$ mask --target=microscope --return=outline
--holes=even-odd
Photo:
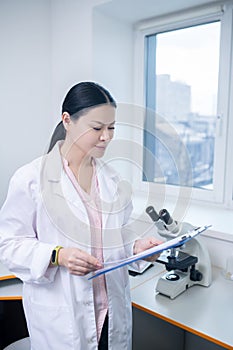
[[[178,247],[169,249],[169,250],[161,254],[159,258],[156,262],[164,264],[166,268],[167,272],[161,277],[159,279],[156,286],[156,292],[167,296],[171,299],[173,299],[193,285],[199,285],[207,287],[211,284],[212,278],[211,264],[208,251],[199,237],[195,237]],[[168,240],[181,236],[197,228],[186,222],[178,222],[174,220],[166,209],[161,209],[158,214],[152,206],[146,208],[146,212],[154,222],[157,229],[158,234]]]

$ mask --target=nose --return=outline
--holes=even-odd
[[[108,128],[104,128],[100,136],[100,140],[103,141],[109,141],[111,139],[110,132],[111,132]]]

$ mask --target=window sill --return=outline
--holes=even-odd
[[[195,226],[212,225],[210,229],[203,234],[203,235],[233,243],[233,213],[232,209],[223,208],[214,204],[200,201],[192,200],[189,204],[183,216],[182,221],[188,222]],[[158,197],[152,203],[148,203],[143,192],[139,192],[134,195],[133,202],[134,209],[133,214],[133,218],[149,223],[151,223],[151,220],[145,212],[146,207],[150,205],[154,206],[157,211],[163,208],[157,208],[156,203],[158,203]],[[172,198],[168,198],[170,199],[166,199],[166,203],[164,207],[168,210],[171,215],[173,215],[173,209],[176,204]],[[177,220],[176,216],[172,217]]]

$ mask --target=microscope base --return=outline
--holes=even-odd
[[[166,296],[170,298],[171,299],[173,299],[186,290],[194,284],[194,282],[190,280],[189,275],[190,274],[179,271],[176,270],[168,272],[159,279],[156,286],[156,292],[157,292]]]

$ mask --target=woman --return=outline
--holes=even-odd
[[[32,350],[51,349],[74,350],[109,349],[131,349],[131,306],[128,273],[125,267],[118,269],[89,281],[86,275],[102,267],[105,262],[117,260],[149,248],[158,243],[154,238],[139,239],[127,224],[132,208],[131,200],[123,192],[119,176],[111,168],[100,161],[114,133],[116,103],[106,89],[92,82],[82,82],[72,87],[66,96],[62,106],[62,122],[58,128],[63,130],[58,139],[65,139],[56,143],[48,154],[18,169],[11,180],[7,197],[0,214],[0,260],[19,278],[24,282],[23,293],[23,302],[31,343]]]

